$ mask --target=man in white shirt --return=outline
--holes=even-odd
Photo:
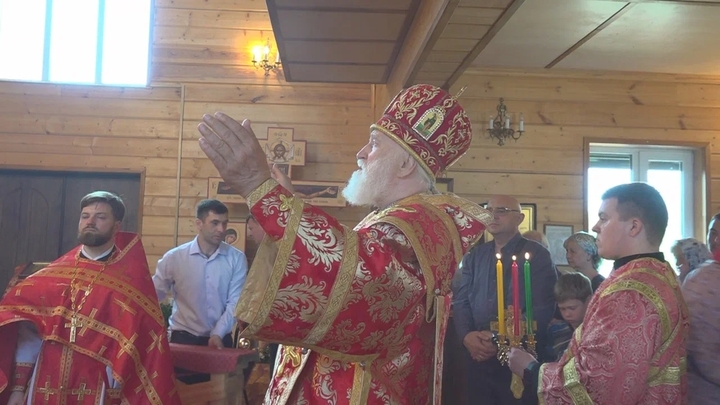
[[[198,233],[195,239],[169,251],[159,260],[153,279],[159,301],[163,301],[170,291],[173,296],[173,309],[169,319],[170,341],[175,343],[212,346],[221,349],[225,347],[233,347],[231,333],[235,324],[234,312],[248,271],[247,261],[245,253],[223,242],[228,223],[228,208],[218,200],[203,200],[198,204],[196,212],[196,225]]]

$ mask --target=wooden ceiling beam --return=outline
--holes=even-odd
[[[464,60],[451,76],[448,79],[442,87],[446,89],[449,89],[472,63],[513,15],[520,7],[524,2],[526,0],[513,0],[486,34],[469,53]]]
[[[549,69],[553,67],[585,43],[619,18],[635,5],[632,3],[627,3],[615,13],[589,33],[548,64],[545,68]]]
[[[382,85],[375,85],[374,94],[374,102],[375,116],[380,117],[391,98],[402,89],[409,86],[419,71],[448,22],[460,0],[421,0],[420,4],[398,55],[394,63],[386,84]]]

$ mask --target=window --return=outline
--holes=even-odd
[[[45,81],[69,83],[123,85],[147,85],[150,33],[151,0],[0,0],[0,53],[3,61],[0,65],[0,79],[26,81]]]
[[[588,229],[592,228],[597,221],[602,195],[606,190],[614,186],[634,181],[643,181],[656,188],[663,198],[668,209],[669,219],[664,239],[660,248],[669,263],[675,264],[670,248],[675,241],[682,238],[694,237],[693,164],[693,152],[687,149],[677,148],[630,147],[598,145],[590,144],[590,162],[588,172]],[[603,261],[599,272],[607,277],[612,269],[612,261]]]

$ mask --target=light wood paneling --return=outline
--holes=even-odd
[[[367,140],[372,119],[372,94],[370,85],[287,84],[279,74],[268,77],[250,65],[250,49],[272,36],[264,0],[157,0],[151,70],[152,87],[132,88],[0,82],[0,166],[94,171],[144,170],[143,237],[151,269],[165,251],[194,237],[193,218],[196,204],[207,195],[207,178],[219,176],[214,167],[199,149],[197,126],[203,114],[222,110],[239,119],[249,117],[259,138],[266,138],[268,126],[295,127],[295,139],[307,141],[307,165],[293,169],[293,177],[302,180],[344,181],[356,168],[354,154]],[[365,215],[367,209],[332,209],[343,223],[353,226]],[[233,204],[230,211],[235,220],[243,220],[247,213],[246,206]],[[367,42],[363,57],[383,51],[383,46]],[[391,47],[384,52],[390,56]]]
[[[154,0],[156,9],[161,8],[190,9],[197,9],[217,11],[253,11],[260,12],[267,11],[267,6],[265,0],[183,0]]]
[[[219,176],[215,168],[199,149],[197,126],[203,114],[223,111],[238,119],[250,118],[257,138],[266,138],[268,127],[281,126],[294,128],[295,139],[307,141],[306,166],[293,168],[293,178],[303,180],[345,181],[356,167],[354,155],[367,141],[372,120],[372,93],[369,85],[292,84],[285,82],[282,73],[266,77],[262,71],[249,66],[249,50],[270,31],[256,31],[263,19],[257,16],[238,18],[236,26],[221,23],[218,28],[227,38],[209,36],[204,27],[212,22],[215,10],[210,9],[208,14],[202,14],[202,22],[194,22],[196,12],[165,4],[165,33],[174,32],[177,38],[155,41],[153,75],[155,83],[178,83],[184,86],[184,95],[182,133],[183,138],[179,186],[173,176],[156,177],[146,180],[147,209],[158,216],[146,226],[166,232],[177,229],[180,244],[196,234],[193,222],[195,204],[207,195],[207,178]],[[351,42],[343,49],[333,49],[333,42],[325,42],[316,47],[292,47],[300,52],[292,57],[303,62],[306,57],[310,62],[329,61],[342,50],[358,56],[356,62],[371,63],[375,54],[388,58],[393,50],[393,44],[370,42]],[[365,209],[330,210],[351,227],[365,215]],[[237,220],[244,220],[248,209],[242,204],[230,204],[230,215]],[[162,245],[168,239],[158,239],[152,254],[161,254]],[[180,199],[174,202],[165,197],[169,191],[178,192]],[[198,33],[203,41],[212,40],[207,47],[195,45]],[[223,21],[225,11],[217,10],[219,18]],[[174,222],[175,210],[179,212],[179,222]],[[187,31],[188,26],[199,30]],[[350,8],[350,1],[342,4]]]
[[[181,108],[179,87],[134,88],[10,83],[0,81],[0,165],[15,168],[40,168],[53,170],[110,171],[144,171],[146,186],[161,180],[170,186],[155,195],[162,196],[164,213],[153,210],[154,199],[145,195],[143,202],[143,224],[164,221],[170,224],[169,229],[143,228],[143,234],[149,237],[159,236],[174,239],[174,216],[177,209],[176,182]],[[166,244],[165,248],[171,248],[173,244]]]
[[[501,8],[484,8],[466,7],[465,1],[462,1],[451,18],[449,22],[451,24],[485,25],[493,25],[495,22],[502,13],[503,9]]]
[[[615,140],[619,143],[646,144],[678,143],[707,144],[711,153],[711,165],[720,165],[720,107],[717,96],[718,85],[703,77],[695,78],[653,74],[637,74],[630,76],[618,74],[562,71],[557,73],[535,70],[484,70],[473,68],[466,72],[449,91],[456,92],[462,86],[469,86],[459,100],[472,119],[474,136],[470,151],[449,171],[448,176],[455,179],[455,192],[479,202],[485,202],[493,194],[508,193],[527,203],[536,203],[539,230],[547,223],[572,224],[576,230],[587,229],[584,223],[583,168],[584,138]],[[487,118],[493,115],[500,96],[504,98],[509,112],[517,123],[517,113],[524,113],[526,131],[517,142],[511,141],[504,146],[498,146],[487,137]],[[710,194],[711,212],[720,212],[720,175],[711,172]],[[697,236],[702,238],[705,230],[697,229]]]
[[[294,86],[272,85],[263,86],[251,85],[228,86],[222,85],[201,85],[191,84],[186,86],[185,97],[185,102],[207,102],[215,100],[245,104],[300,105],[335,105],[339,103],[343,106],[367,107],[371,101],[371,95],[370,86],[344,86],[340,85],[328,86]]]
[[[478,66],[487,67],[497,66],[506,67],[544,67],[592,31],[624,6],[621,2],[554,0],[528,1],[523,4],[473,62]]]
[[[395,47],[395,43],[383,42],[365,42],[361,41],[347,42],[333,42],[301,41],[285,40],[286,49],[284,57],[297,62],[334,63],[341,63],[384,64],[391,57]]]
[[[218,11],[189,9],[167,8],[157,8],[155,15],[155,26],[183,26],[201,28],[215,28],[234,29],[239,26],[241,26],[246,29],[268,31],[272,30],[269,16],[266,11],[258,12],[236,11]]]
[[[458,4],[453,9],[442,32],[435,42],[431,44],[426,52],[427,56],[409,84],[422,83],[432,84],[446,88],[453,83],[498,30],[517,8],[517,6],[510,7],[514,2],[510,0],[459,0]],[[515,3],[520,4],[525,0],[516,0]]]
[[[268,10],[281,57],[284,77],[291,82],[385,83],[396,60],[417,10],[421,0],[376,1],[365,2],[357,0],[338,2],[323,0],[302,0],[289,2],[282,0],[268,0]],[[353,50],[359,42],[383,44],[385,52],[381,48],[369,58],[363,58]],[[328,44],[333,44],[334,51],[322,49]],[[313,58],[308,54],[315,54],[321,58]],[[359,45],[361,51],[368,45]]]
[[[475,39],[480,38],[486,34],[492,25],[467,24],[455,23],[450,23],[445,28],[442,34],[442,37],[452,39]]]
[[[295,0],[275,0],[275,3],[280,7],[313,8],[330,8],[352,10],[358,10],[403,11],[411,8],[412,0],[345,0],[341,1],[333,0],[304,0],[300,3]]]
[[[405,19],[405,12],[399,13],[365,12],[306,11],[279,9],[278,16],[283,23],[282,28],[283,39],[294,40],[304,40],[315,39],[339,41],[349,40],[384,41],[395,42],[399,35]]]
[[[555,66],[564,69],[593,69],[696,74],[720,74],[719,54],[716,38],[720,37],[720,8],[716,5],[679,2],[649,2],[636,4],[619,18],[571,53]]]
[[[249,49],[269,36],[264,1],[244,0],[156,0],[156,40],[153,45],[152,86],[148,88],[117,88],[0,82],[0,166],[95,170],[145,169],[143,229],[151,268],[163,252],[195,235],[192,221],[196,204],[207,195],[207,178],[219,175],[197,146],[197,125],[203,114],[222,110],[239,119],[250,118],[257,136],[264,139],[270,126],[294,127],[296,139],[308,141],[307,166],[293,168],[293,178],[305,180],[345,181],[356,167],[354,153],[367,142],[369,124],[373,122],[374,101],[371,85],[290,84],[274,73],[267,77],[249,65]],[[492,194],[507,193],[538,205],[538,223],[571,223],[579,230],[583,225],[583,137],[654,142],[685,140],[710,144],[713,162],[720,165],[720,78],[635,74],[619,75],[543,71],[473,70],[461,76],[451,90],[455,94],[462,85],[469,87],[460,99],[474,123],[475,136],[470,150],[448,175],[455,178],[455,192],[478,202],[485,202]],[[511,114],[523,112],[527,131],[518,142],[499,147],[485,137],[485,124],[501,96],[505,98]],[[464,60],[467,52],[432,49],[418,79],[442,84],[450,71]],[[459,7],[480,9],[469,12],[499,15],[510,3],[504,0],[462,0]],[[367,62],[374,53],[390,56],[394,50],[379,43],[357,42],[358,60]],[[347,208],[328,210],[351,227],[367,213],[365,209]],[[458,34],[460,28],[452,28],[437,42],[474,40]],[[247,207],[233,204],[230,215],[237,219],[245,218]],[[720,210],[720,192],[713,192],[712,210]],[[713,176],[711,191],[720,190],[720,176]],[[363,11],[359,2],[346,2],[348,7]],[[327,43],[326,57],[333,56],[332,42]]]

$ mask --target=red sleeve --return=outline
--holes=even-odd
[[[255,261],[265,267],[253,265],[238,307],[238,315],[249,323],[246,333],[261,339],[307,347],[335,356],[357,361],[374,357],[378,352],[403,343],[404,336],[412,336],[419,323],[417,319],[424,316],[425,283],[406,237],[396,226],[384,223],[352,230],[318,208],[306,204],[271,179],[247,197],[250,210],[268,235],[261,248],[270,248],[273,259]],[[394,300],[385,299],[389,294]]]

